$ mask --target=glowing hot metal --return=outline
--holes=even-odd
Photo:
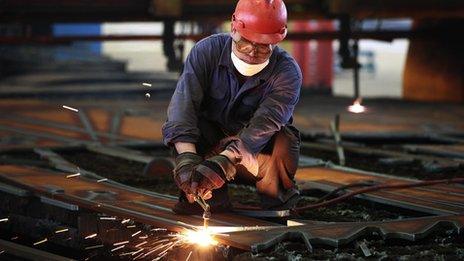
[[[219,244],[218,243],[214,238],[212,233],[209,230],[205,229],[200,229],[198,230],[185,230],[184,233],[179,234],[178,237],[181,241],[183,243],[191,244],[195,244],[204,247],[211,246]]]
[[[359,98],[354,101],[353,105],[351,105],[348,107],[348,111],[355,113],[362,113],[366,111],[366,110],[365,106],[361,105],[362,98]]]

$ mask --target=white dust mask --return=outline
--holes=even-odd
[[[258,73],[264,69],[269,63],[269,59],[264,62],[265,63],[257,64],[249,64],[243,61],[235,55],[233,51],[231,53],[231,58],[233,63],[235,67],[239,73],[245,76],[252,76]]]

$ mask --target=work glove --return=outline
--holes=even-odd
[[[185,152],[177,155],[175,159],[175,164],[174,175],[174,179],[177,185],[180,189],[186,193],[186,195],[192,194],[190,190],[191,186],[192,175],[195,167],[203,161],[203,158],[197,154],[192,152]]]
[[[206,199],[211,198],[211,191],[215,189],[221,188],[226,182],[234,179],[236,172],[235,164],[227,157],[223,155],[218,155],[211,157],[204,161],[195,168],[192,178],[191,188],[190,190],[193,194],[198,195]]]

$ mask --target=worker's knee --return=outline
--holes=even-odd
[[[281,128],[274,136],[271,140],[271,144],[269,144],[269,148],[273,155],[275,154],[284,156],[290,154],[294,155],[295,154],[299,154],[301,140],[299,131],[293,126],[287,125]]]

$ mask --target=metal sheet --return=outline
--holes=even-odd
[[[45,260],[52,261],[72,261],[75,259],[72,259],[60,256],[47,252],[37,249],[21,245],[3,240],[0,239],[0,249],[4,250],[9,254],[13,256],[23,258],[27,260],[41,261]]]
[[[201,216],[176,215],[171,210],[176,201],[175,199],[153,195],[149,195],[133,191],[129,191],[124,188],[117,185],[105,182],[98,183],[93,179],[89,179],[81,176],[70,178],[66,178],[67,173],[54,172],[47,170],[8,165],[0,166],[0,180],[4,180],[10,183],[31,191],[38,196],[44,196],[51,199],[99,212],[124,218],[129,218],[143,223],[166,228],[173,231],[180,231],[186,228],[203,225],[203,220]],[[248,226],[253,227],[268,227],[280,226],[273,223],[231,214],[213,214],[210,223],[211,226],[239,228]],[[111,193],[111,197],[97,197],[92,199],[88,199],[90,191],[104,191]],[[65,188],[63,193],[52,193],[42,186],[45,184],[52,186]],[[235,242],[230,242],[226,237],[222,237],[217,239],[230,245],[241,245]]]
[[[451,215],[445,216],[417,218],[393,221],[371,222],[347,222],[323,224],[315,224],[278,228],[269,229],[265,231],[251,231],[235,232],[229,233],[228,241],[240,242],[242,248],[249,246],[253,252],[258,252],[266,249],[285,239],[300,239],[307,244],[308,248],[311,249],[311,244],[323,244],[338,247],[348,243],[361,237],[371,235],[375,233],[385,238],[390,239],[398,238],[412,241],[421,239],[434,232],[444,228],[449,229],[451,228],[461,234],[464,227],[464,215]]]
[[[368,193],[360,195],[358,197],[386,204],[434,214],[456,214],[464,212],[463,197],[464,199],[464,189],[451,185],[434,185],[428,187],[403,189],[397,190],[388,190]],[[385,175],[370,175],[366,173],[360,173],[323,168],[302,168],[297,171],[296,180],[301,189],[317,188],[326,191],[330,191],[343,185],[365,181],[373,181],[381,183],[404,183],[404,179],[399,179]]]

